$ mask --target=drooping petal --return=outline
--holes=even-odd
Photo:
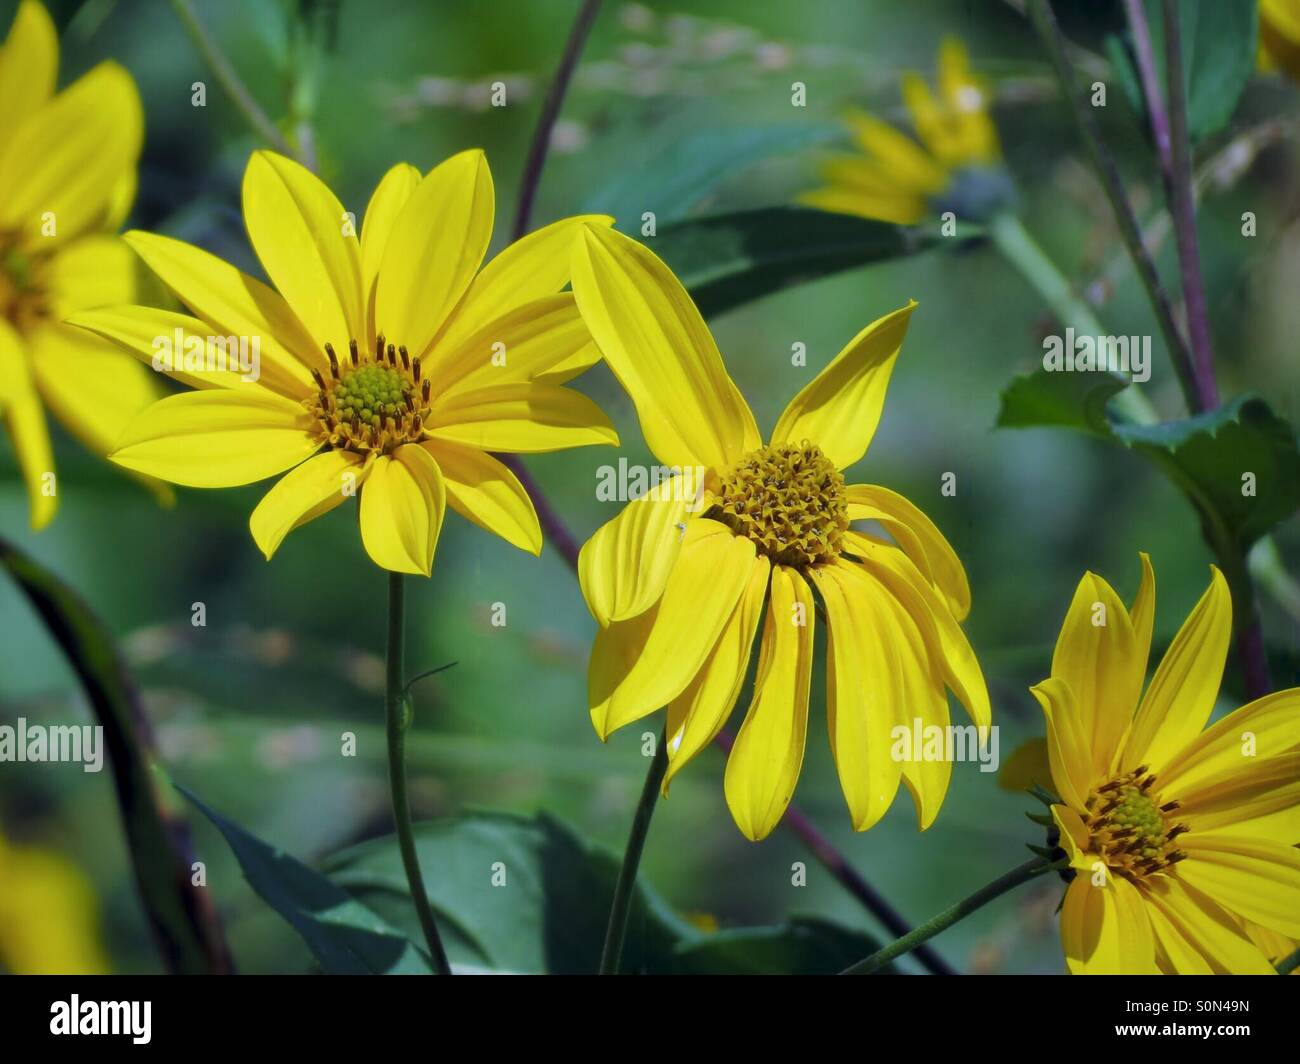
[[[108,458],[129,469],[173,483],[204,488],[232,487],[258,481],[282,472],[310,456],[321,445],[317,436],[309,430],[308,413],[298,404],[268,392],[240,392],[213,389],[169,396],[150,405],[129,423]]]
[[[479,450],[442,440],[432,440],[423,444],[435,458],[443,476],[448,504],[463,517],[519,548],[535,555],[540,554],[543,542],[542,533],[534,507],[527,493],[513,472],[495,458]]]
[[[616,517],[602,525],[583,547],[579,555],[578,574],[584,597],[594,617],[603,625],[641,613],[660,597],[678,556],[686,531],[686,523],[697,491],[690,486],[694,479],[683,473],[654,487],[625,506]]]
[[[1226,581],[1217,568],[1213,567],[1210,586],[1184,622],[1158,666],[1135,717],[1124,753],[1126,763],[1147,764],[1159,770],[1202,732],[1216,702],[1232,630],[1232,600]]]
[[[1165,764],[1160,777],[1161,787],[1171,793],[1192,793],[1209,781],[1246,769],[1249,758],[1273,758],[1300,749],[1300,689],[1292,688],[1265,696],[1225,716],[1195,738]]]
[[[1190,856],[1178,865],[1179,877],[1217,902],[1231,913],[1293,938],[1300,936],[1300,850],[1293,845],[1223,833],[1189,832],[1180,838],[1179,845]]]
[[[1079,736],[1098,776],[1109,772],[1138,700],[1145,674],[1145,656],[1141,654],[1127,608],[1107,581],[1089,571],[1080,580],[1059,632],[1052,660],[1051,676],[1066,681],[1073,695]]]
[[[1076,876],[1067,890],[1061,913],[1062,941],[1068,967],[1073,974],[1156,974],[1154,937],[1139,890],[1121,876],[1105,875],[1105,886],[1095,886],[1090,876],[1081,874]]]
[[[368,462],[358,454],[343,450],[331,449],[311,457],[286,473],[261,500],[250,516],[250,532],[268,562],[289,532],[335,508],[347,498],[355,496],[366,475]]]
[[[375,284],[375,326],[394,344],[405,345],[412,356],[423,357],[437,333],[468,288],[482,261],[492,235],[495,207],[493,183],[484,152],[476,148],[450,157],[428,173],[410,196],[393,225]]]
[[[1055,790],[1070,807],[1082,813],[1085,801],[1096,781],[1096,773],[1086,739],[1082,734],[1076,700],[1068,683],[1059,677],[1054,676],[1029,689],[1043,710],[1046,721],[1048,752]]]
[[[110,196],[121,176],[136,165],[143,133],[142,107],[134,82],[125,69],[113,62],[103,62],[43,106],[31,119],[22,123],[0,147],[0,187],[6,190],[0,202],[0,229],[19,231],[25,241],[48,250],[96,228],[108,210]]]
[[[1243,932],[1240,924],[1204,894],[1175,878],[1162,876],[1153,878],[1147,885],[1147,910],[1159,946],[1163,951],[1171,974],[1267,975],[1275,974],[1265,955]]]
[[[618,445],[618,436],[608,419],[594,402],[578,391],[555,385],[523,382],[497,385],[442,397],[435,402],[427,422],[427,431],[431,437],[494,452],[533,453],[600,444]]]
[[[915,565],[944,597],[954,618],[958,621],[965,620],[970,608],[970,590],[964,567],[947,540],[926,514],[903,496],[878,485],[851,485],[845,488],[850,520],[876,520],[891,535]]]
[[[796,570],[777,564],[771,573],[770,596],[753,698],[727,761],[724,784],[727,803],[741,832],[753,842],[765,838],[780,821],[794,793],[805,751],[815,623],[814,605],[810,587]]]
[[[789,402],[772,433],[771,444],[796,443],[806,439],[818,445],[839,470],[851,465],[865,455],[880,419],[889,379],[917,302],[911,301],[905,306],[874,321],[853,338],[837,356]]]
[[[398,447],[391,456],[378,456],[372,465],[361,493],[360,518],[362,541],[368,554],[377,565],[394,572],[429,575],[445,511],[446,499],[445,485],[437,462],[425,447],[414,445]]]
[[[420,170],[407,163],[399,163],[388,170],[378,184],[366,208],[361,231],[361,264],[364,298],[370,330],[374,331],[374,287],[388,242],[400,214],[421,180]]]
[[[314,392],[309,366],[328,374],[329,366],[322,348],[299,321],[282,296],[269,287],[213,255],[181,241],[143,231],[129,231],[123,238],[142,260],[195,316],[211,325],[217,335],[257,338],[266,380],[296,384],[302,395]]]
[[[668,748],[668,763],[662,793],[667,794],[670,781],[684,766],[717,737],[733,708],[742,688],[771,572],[770,560],[758,555],[752,564],[749,581],[733,615],[693,681],[668,705],[666,728]]]
[[[725,368],[715,342],[688,293],[666,265],[647,248],[614,230],[587,226],[576,248],[573,264],[573,288],[581,313],[604,357],[634,403],[646,442],[658,459],[669,467],[723,466],[762,444],[753,416]]]
[[[0,417],[10,437],[28,493],[31,528],[39,532],[51,521],[57,508],[57,481],[46,481],[54,472],[53,454],[44,412],[28,367],[28,355],[22,338],[4,319],[0,319]],[[50,483],[54,483],[55,491],[46,490]]]
[[[688,523],[686,538],[658,604],[655,623],[636,662],[609,697],[603,720],[596,725],[603,736],[668,704],[684,690],[699,671],[730,619],[749,582],[755,551],[750,540],[734,536],[726,526],[703,518]]]
[[[350,340],[366,336],[359,244],[342,204],[323,182],[299,163],[271,151],[254,151],[246,167],[242,188],[243,211],[249,238],[266,273],[319,348],[330,342],[338,352],[345,350]]]
[[[600,628],[593,642],[588,668],[588,693],[589,711],[595,731],[603,743],[616,727],[654,711],[654,706],[618,724],[610,720],[611,701],[641,656],[658,616],[658,603],[640,614]]]
[[[606,228],[613,224],[613,218],[605,215],[580,215],[565,218],[534,231],[511,243],[483,267],[470,285],[435,345],[434,362],[442,365],[444,351],[453,351],[495,321],[527,304],[555,295],[570,281],[572,256],[576,243],[587,225]]]
[[[0,100],[5,101],[0,113],[0,144],[8,142],[18,128],[49,99],[55,87],[58,67],[58,42],[56,29],[44,6],[36,0],[22,0],[0,52]]]

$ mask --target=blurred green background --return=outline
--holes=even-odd
[[[294,532],[271,565],[255,549],[246,519],[265,487],[209,492],[181,489],[173,511],[60,434],[61,511],[51,529],[32,537],[11,449],[0,441],[0,531],[75,586],[118,636],[142,686],[170,774],[252,832],[308,861],[389,828],[381,705],[385,577],[365,558],[349,507]],[[1038,297],[990,246],[861,269],[787,290],[711,322],[730,370],[767,431],[786,402],[862,325],[911,297],[920,300],[874,445],[855,476],[905,493],[934,519],[965,559],[974,595],[968,630],[990,681],[1003,758],[1042,727],[1025,687],[1046,675],[1058,625],[1080,574],[1092,568],[1132,598],[1140,549],[1151,553],[1158,576],[1157,647],[1161,649],[1207,584],[1209,556],[1188,505],[1137,457],[1067,433],[994,430],[1000,389],[1039,362],[1048,318]],[[610,201],[630,229],[643,211],[676,212],[639,173],[669,173],[693,137],[724,137],[740,128],[831,124],[848,103],[899,118],[898,75],[911,68],[931,74],[940,37],[957,33],[999,92],[995,114],[1027,226],[1081,289],[1120,252],[1104,199],[1082,158],[1031,29],[1009,5],[997,3],[719,3],[605,4],[566,103],[534,213],[534,225]],[[594,629],[571,571],[550,547],[537,560],[449,515],[430,580],[410,584],[409,669],[459,663],[419,689],[410,753],[417,820],[471,807],[554,811],[594,839],[621,849],[646,766],[639,748],[655,717],[600,744],[585,713],[585,661]],[[507,233],[533,122],[577,3],[503,0],[343,3],[314,121],[322,174],[358,217],[381,173],[400,159],[424,168],[465,147],[485,147],[497,186],[497,248]],[[238,212],[240,175],[254,140],[162,0],[118,3],[52,3],[62,34],[61,86],[107,56],[130,68],[145,100],[147,132],[133,225],[189,239],[257,273]],[[1294,137],[1270,147],[1228,188],[1207,192],[1200,227],[1222,393],[1258,392],[1294,421],[1300,324],[1300,186]],[[905,790],[884,822],[863,836],[852,833],[829,755],[818,664],[807,757],[796,800],[907,918],[919,921],[1021,860],[1040,831],[1021,816],[1036,803],[959,764],[938,823],[921,836]],[[657,810],[642,871],[674,906],[729,928],[811,912],[880,931],[786,830],[755,846],[736,831],[722,798],[722,753],[701,754]],[[131,880],[108,772],[89,776],[73,765],[0,765],[0,826],[11,841],[45,845],[74,859],[95,886],[111,964],[124,973],[159,969]],[[0,722],[82,720],[85,705],[55,645],[9,580],[0,580]],[[1061,888],[1051,881],[1000,899],[935,942],[962,969],[1055,973],[1063,967],[1052,914]],[[527,465],[581,540],[618,510],[594,495],[599,465],[650,461],[628,400],[602,366],[577,382],[614,418],[625,446],[532,457]],[[252,895],[219,835],[195,815],[196,845],[242,971],[308,971],[311,958],[295,934]],[[271,0],[201,0],[198,13],[272,117],[284,114],[281,6]],[[694,213],[782,203],[815,182],[815,147],[726,173]],[[1179,392],[1139,285],[1126,272],[1101,312],[1114,332],[1154,334],[1154,373],[1144,392],[1166,417],[1181,413]],[[1100,117],[1144,216],[1161,203],[1158,176],[1140,124],[1117,93]],[[1265,119],[1296,113],[1297,87],[1259,79],[1210,153]],[[1263,596],[1276,687],[1296,684],[1297,622]],[[1293,572],[1300,545],[1294,518],[1275,537]],[[506,81],[509,106],[487,107],[488,84]],[[1230,672],[1220,710],[1240,704],[1240,685]],[[1257,212],[1259,236],[1240,237],[1243,210]],[[790,107],[793,80],[808,85],[808,107]],[[339,756],[342,732],[359,736],[357,757]],[[208,107],[191,107],[191,84],[208,83]],[[807,887],[790,885],[794,861],[809,863]],[[790,366],[793,343],[807,344],[808,368]],[[206,603],[207,627],[190,627],[192,603]],[[940,476],[957,473],[957,496],[940,496]],[[494,602],[508,608],[505,628],[488,623]],[[1171,246],[1158,263],[1176,277]]]

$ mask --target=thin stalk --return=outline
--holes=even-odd
[[[1105,148],[1089,105],[1075,87],[1073,69],[1066,51],[1065,41],[1048,0],[1030,0],[1030,13],[1053,62],[1064,97],[1112,208],[1123,242],[1128,249],[1152,305],[1187,404],[1196,410],[1199,399],[1190,353],[1174,318],[1172,304],[1160,281],[1152,259],[1143,241],[1138,221],[1126,194],[1114,159]]]
[[[286,140],[258,104],[218,45],[203,25],[189,0],[171,0],[172,7],[191,40],[225,92],[253,129],[277,151],[286,155],[294,154]]]
[[[1300,966],[1300,949],[1298,949],[1278,963],[1275,967],[1278,974],[1283,975],[1289,975]]]
[[[1173,181],[1173,169],[1170,130],[1168,116],[1159,88],[1153,46],[1143,0],[1124,0],[1127,18],[1133,38],[1140,81],[1152,127],[1152,132],[1167,191]]]
[[[451,969],[430,908],[414,841],[407,786],[405,760],[405,736],[411,722],[410,703],[406,695],[404,680],[404,578],[400,573],[389,572],[388,630],[386,666],[386,707],[389,774],[396,833],[410,892],[436,974],[451,974]]]
[[[915,929],[906,935],[842,972],[843,975],[863,975],[873,973],[884,965],[910,951],[1008,891],[1033,879],[1054,865],[1046,858],[1036,857],[1005,874]]]
[[[658,740],[637,807],[614,894],[599,969],[600,975],[617,975],[621,960],[636,878],[648,831],[667,766],[667,737],[664,733]]]

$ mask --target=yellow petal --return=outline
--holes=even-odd
[[[478,450],[441,440],[434,440],[423,444],[435,458],[442,473],[449,505],[463,517],[519,548],[535,555],[540,554],[543,542],[541,529],[531,500],[513,472],[495,458]]]
[[[748,584],[733,614],[698,673],[685,690],[668,705],[666,728],[668,748],[668,765],[662,789],[666,797],[671,780],[682,768],[717,737],[733,708],[743,685],[771,571],[771,564],[765,556],[758,556],[753,561]]]
[[[338,352],[346,350],[350,340],[366,337],[359,244],[342,204],[323,182],[299,163],[275,153],[263,150],[252,153],[245,171],[242,193],[244,217],[251,243],[269,278],[315,342],[316,349],[330,342]]]
[[[1207,895],[1231,913],[1293,938],[1300,937],[1300,850],[1289,844],[1241,837],[1227,833],[1205,833],[1189,832],[1179,840],[1179,847],[1187,852],[1188,858],[1177,866],[1179,878]]]
[[[19,230],[26,245],[46,251],[96,228],[109,209],[110,197],[121,176],[136,165],[144,129],[141,106],[134,82],[124,68],[112,62],[103,62],[51,100],[30,121],[24,122],[0,148],[0,187],[6,190],[0,205],[0,229]]]
[[[82,311],[67,319],[67,325],[104,339],[159,373],[197,388],[223,387],[246,391],[260,391],[263,385],[282,396],[296,399],[302,389],[270,365],[253,365],[250,348],[247,373],[242,368],[238,343],[231,344],[227,337],[212,335],[207,324],[191,316],[147,307],[127,305]],[[255,375],[259,380],[244,380]]]
[[[1093,886],[1091,877],[1080,873],[1069,885],[1061,912],[1061,934],[1068,967],[1073,974],[1156,974],[1154,937],[1142,898],[1136,887],[1120,876],[1106,875],[1104,886]]]
[[[902,773],[902,762],[893,756],[893,728],[901,723],[906,694],[879,593],[867,575],[849,564],[813,568],[810,572],[825,605],[827,621],[827,707],[830,742],[842,790],[856,831],[867,831],[885,814],[895,797]]]
[[[955,619],[962,622],[968,614],[970,607],[970,590],[965,572],[960,560],[942,533],[922,511],[903,496],[877,485],[851,485],[846,488],[850,521],[871,519],[880,523],[940,594],[944,596]]]
[[[1068,683],[1059,677],[1054,676],[1029,689],[1043,710],[1046,721],[1048,754],[1055,790],[1071,808],[1082,811],[1087,797],[1097,779],[1089,748],[1081,732],[1077,705]]]
[[[473,280],[435,346],[435,363],[442,364],[442,352],[454,350],[495,321],[526,304],[555,295],[570,281],[572,254],[586,225],[608,228],[614,221],[607,215],[580,215],[562,219],[526,235],[509,245],[490,261]]]
[[[250,516],[250,532],[268,562],[290,531],[331,510],[350,497],[355,497],[367,471],[367,462],[359,455],[345,450],[327,450],[308,459],[287,472],[261,500]]]
[[[738,828],[752,842],[765,838],[781,819],[793,795],[802,764],[806,742],[809,691],[813,656],[815,614],[811,589],[796,570],[778,565],[772,569],[769,603],[752,701],[727,762],[724,785],[727,802]]]
[[[608,365],[632,398],[647,445],[663,464],[672,467],[723,466],[762,444],[751,412],[727,372],[711,334],[685,289],[665,264],[643,245],[613,230],[587,226],[576,250],[573,265],[573,287],[579,308]]]
[[[71,242],[49,261],[44,280],[51,318],[59,322],[80,309],[133,302],[136,297],[136,273],[139,263],[128,245],[117,236],[91,235]]]
[[[655,623],[635,664],[609,696],[603,721],[597,723],[598,732],[603,736],[670,703],[695,678],[733,614],[749,582],[756,550],[749,540],[734,536],[726,526],[699,518],[689,523],[685,542],[659,601]]]
[[[581,393],[560,386],[525,382],[497,385],[441,397],[435,401],[427,423],[428,434],[432,437],[495,452],[533,453],[600,444],[618,445],[618,437],[612,425],[595,403]]]
[[[1300,689],[1292,688],[1265,696],[1225,716],[1203,732],[1165,764],[1159,781],[1163,790],[1191,793],[1211,780],[1246,770],[1249,757],[1270,758],[1300,749]]]
[[[1275,975],[1265,955],[1243,932],[1239,924],[1205,895],[1172,877],[1156,877],[1147,884],[1148,913],[1159,947],[1164,951],[1167,974]]]
[[[891,174],[899,184],[925,194],[933,194],[942,190],[948,181],[948,172],[913,140],[892,126],[866,113],[854,109],[847,117],[849,128],[857,144],[877,161],[883,170]]]
[[[39,532],[51,521],[57,508],[57,494],[47,493],[47,486],[52,485],[57,491],[57,481],[45,479],[54,474],[54,462],[45,415],[28,366],[28,355],[22,338],[4,319],[0,319],[0,416],[10,437],[28,493],[31,528]]]
[[[377,565],[394,572],[429,575],[445,510],[446,495],[443,477],[433,456],[423,446],[408,445],[399,447],[391,456],[380,456],[374,461],[361,494],[360,519],[362,540],[368,554]]]
[[[483,151],[476,149],[459,153],[434,168],[415,189],[394,224],[383,257],[375,289],[375,325],[392,343],[406,346],[412,356],[423,357],[431,342],[467,289],[482,262],[492,234],[494,215],[494,194],[492,178]]]
[[[1210,585],[1172,641],[1154,675],[1134,719],[1124,753],[1125,763],[1150,765],[1157,772],[1202,732],[1216,702],[1232,630],[1232,601],[1226,582],[1217,568],[1213,567]]]
[[[682,474],[661,483],[628,504],[589,539],[579,554],[578,574],[584,597],[594,617],[603,625],[641,613],[659,598],[678,557],[691,509],[695,507],[694,478]]]
[[[1215,776],[1201,780],[1192,788],[1178,790],[1180,806],[1176,817],[1195,831],[1229,831],[1235,835],[1244,831],[1253,835],[1300,839],[1300,751],[1291,751],[1272,757],[1242,757],[1242,763]],[[1252,823],[1264,819],[1264,824]]]
[[[366,208],[361,233],[361,262],[363,290],[368,311],[370,329],[374,331],[373,309],[374,287],[388,242],[400,214],[421,180],[420,170],[410,164],[399,163],[388,170],[377,186]]]
[[[295,316],[283,298],[271,288],[220,259],[196,247],[175,239],[133,230],[122,237],[143,261],[195,316],[210,324],[215,334],[259,339],[259,351],[266,381],[285,391],[289,382],[295,383],[302,394],[314,394],[315,388],[308,368],[313,366],[323,373],[329,373],[328,361],[322,349]]]
[[[827,212],[847,214],[902,225],[913,225],[922,221],[929,210],[926,201],[919,195],[901,190],[896,193],[868,193],[850,185],[819,188],[800,194],[797,198],[798,202]]]
[[[1134,599],[1129,611],[1135,642],[1135,656],[1141,660],[1144,678],[1149,660],[1155,608],[1155,578],[1149,555],[1140,551],[1139,556],[1142,572],[1139,589]]]
[[[1051,676],[1066,681],[1073,695],[1079,736],[1098,775],[1109,773],[1138,700],[1145,674],[1145,666],[1126,606],[1105,580],[1088,571],[1079,581],[1058,636],[1052,660]]]
[[[912,302],[868,325],[812,380],[791,401],[779,419],[770,441],[774,445],[808,440],[818,445],[838,469],[844,469],[865,455],[879,421],[890,376],[916,303]]]
[[[280,473],[311,455],[321,445],[316,435],[309,431],[309,418],[302,406],[268,392],[235,392],[222,389],[190,392],[166,397],[151,405],[129,423],[109,458],[123,467],[176,484],[207,488],[228,487],[251,483]]]
[[[593,642],[588,668],[588,693],[589,711],[595,731],[602,742],[606,741],[614,729],[609,716],[611,700],[640,658],[658,615],[658,603],[641,614],[600,628]],[[653,706],[646,713],[655,712]]]
[[[1068,806],[1052,804],[1051,813],[1059,833],[1059,844],[1066,854],[1070,867],[1083,874],[1090,875],[1098,871],[1104,864],[1097,853],[1090,851],[1090,834],[1079,814]]]
[[[34,114],[50,97],[55,87],[58,65],[58,43],[56,29],[44,6],[36,0],[22,0],[0,53],[0,100],[5,101],[0,113],[0,144],[6,143],[22,123]]]

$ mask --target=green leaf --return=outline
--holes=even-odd
[[[150,728],[134,685],[106,628],[72,590],[28,555],[0,539],[0,561],[26,595],[67,658],[103,732],[103,743],[111,769],[129,855],[143,907],[169,969],[188,974],[217,973],[229,970],[229,953],[206,898],[191,885],[189,828],[164,800],[165,774],[152,758]]]
[[[614,854],[584,842],[566,825],[545,813],[533,818],[503,813],[479,812],[444,821],[419,823],[415,828],[416,843],[429,894],[450,959],[458,966],[511,972],[589,974],[597,969],[620,860]],[[413,936],[418,932],[395,838],[387,837],[360,844],[329,859],[324,866],[331,878],[358,900]],[[667,970],[677,943],[698,938],[701,933],[679,917],[644,883],[639,883],[634,897],[623,961],[624,972]]]
[[[708,196],[721,181],[766,158],[799,152],[843,136],[843,128],[832,124],[789,124],[776,126],[720,128],[690,131],[665,144],[660,138],[641,138],[642,152],[633,154],[619,169],[617,176],[586,201],[584,212],[612,214],[625,232],[638,232],[644,211],[654,211],[659,227],[683,217]]]
[[[395,929],[333,882],[282,851],[271,847],[207,806],[191,792],[177,784],[177,788],[219,829],[236,857],[246,879],[254,891],[298,932],[326,974],[429,974],[432,968],[427,958],[403,932]]]
[[[869,936],[816,917],[796,917],[779,926],[748,928],[720,931],[703,939],[679,945],[675,955],[674,971],[680,974],[741,975],[792,974],[803,975],[834,975],[879,950],[882,944]],[[881,974],[892,974],[896,970],[890,964],[881,969]]]
[[[644,238],[644,242],[672,268],[707,318],[786,287],[859,266],[914,254],[942,243],[956,246],[980,234],[977,227],[958,225],[955,236],[942,237],[938,223],[926,228],[908,227],[801,207],[776,207],[693,219],[659,229],[658,236]]]
[[[1001,427],[1051,426],[1078,429],[1136,451],[1160,468],[1188,496],[1202,518],[1208,539],[1221,558],[1242,556],[1250,545],[1300,508],[1300,459],[1295,430],[1260,398],[1242,395],[1209,413],[1149,426],[1122,421],[1106,410],[1106,402],[1126,385],[1118,374],[1049,372],[1041,369],[1015,380],[1003,391],[997,424]]]

